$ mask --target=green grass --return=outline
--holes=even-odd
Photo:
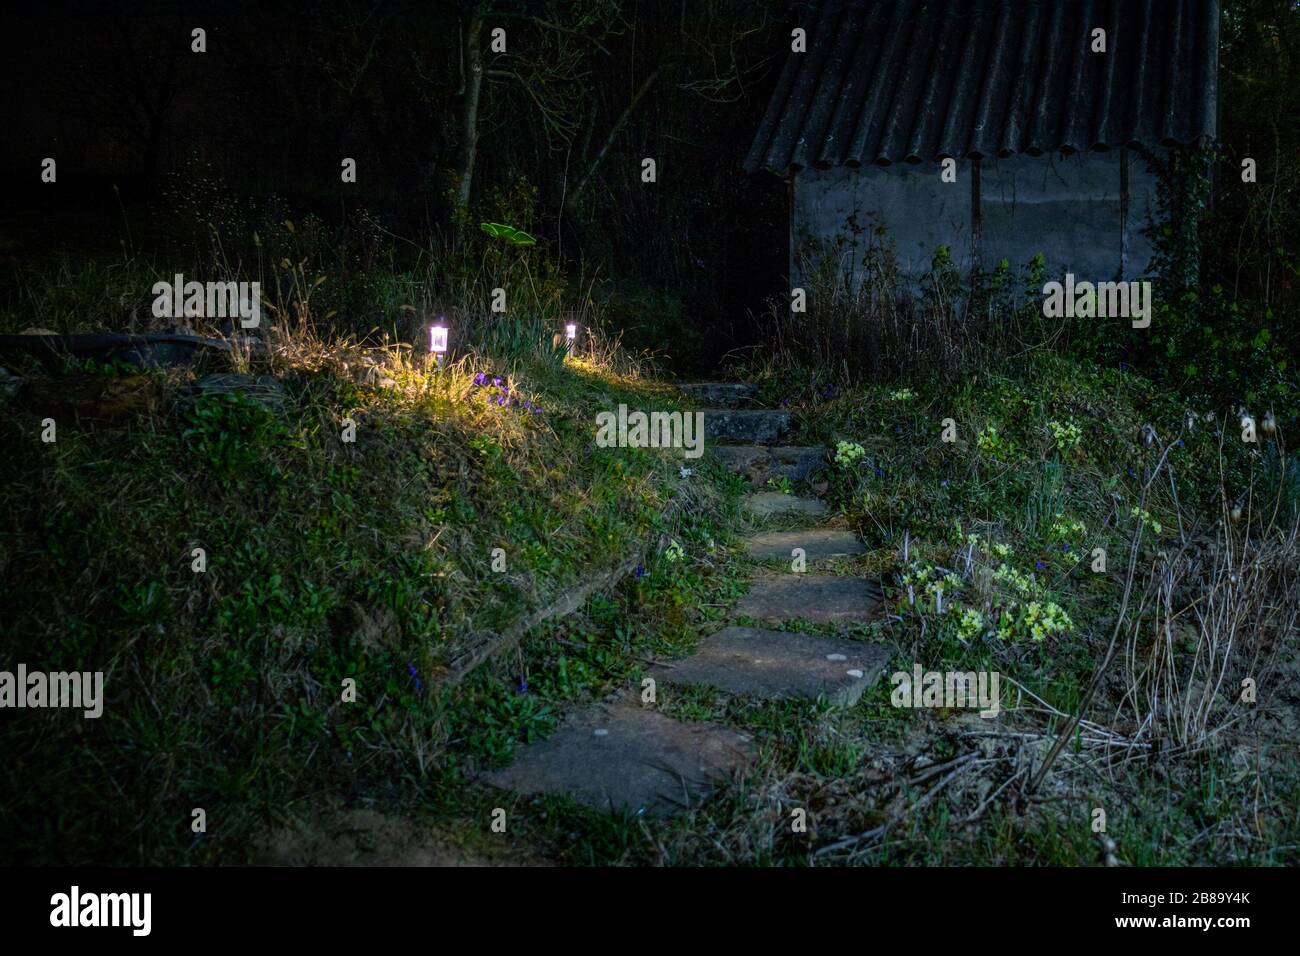
[[[465,642],[505,626],[666,530],[688,542],[713,505],[706,494],[678,527],[664,529],[660,513],[682,483],[668,454],[592,447],[594,414],[620,402],[664,408],[671,400],[654,384],[584,358],[569,363],[481,356],[436,371],[390,355],[391,388],[359,384],[344,366],[357,352],[313,346],[277,365],[287,395],[283,412],[235,395],[189,400],[182,375],[150,374],[157,408],[126,413],[110,424],[84,422],[57,410],[57,442],[40,442],[42,410],[21,400],[5,414],[3,444],[14,451],[0,466],[0,567],[5,593],[30,599],[6,602],[2,625],[5,659],[35,669],[105,670],[107,707],[96,722],[60,712],[33,712],[4,726],[5,748],[17,768],[0,803],[12,859],[47,862],[206,862],[242,858],[261,831],[313,793],[396,790],[456,770],[459,752],[507,755],[506,737],[526,739],[553,721],[558,704],[630,672],[615,648],[561,655],[557,673],[540,680],[543,693],[523,698],[469,687],[451,698],[433,693],[446,662]],[[197,839],[187,825],[193,807],[207,810],[210,834]],[[357,702],[341,701],[344,679],[357,681]],[[344,419],[357,422],[355,443],[342,441]],[[60,387],[73,394],[87,376],[72,374]],[[206,571],[192,571],[194,548],[205,550]],[[494,571],[494,549],[504,551],[505,569]]]
[[[1294,862],[1300,838],[1295,757],[1274,754],[1256,775],[1228,748],[1126,767],[1108,779],[1061,769],[1040,802],[991,801],[975,826],[961,823],[1011,768],[1006,742],[991,744],[986,769],[900,821],[883,842],[829,857],[817,850],[888,821],[927,790],[923,767],[972,747],[964,714],[893,708],[886,680],[846,710],[818,701],[763,701],[701,688],[663,688],[659,706],[677,720],[718,722],[756,737],[756,761],[703,807],[668,822],[595,812],[563,798],[523,799],[472,782],[477,769],[505,765],[519,746],[551,734],[564,710],[638,684],[648,659],[686,655],[724,622],[755,570],[738,539],[754,526],[738,512],[742,481],[702,462],[685,482],[670,455],[593,447],[594,413],[618,406],[673,407],[673,394],[611,350],[593,349],[565,362],[546,335],[557,319],[544,275],[530,312],[468,324],[477,349],[439,371],[393,349],[382,356],[391,387],[364,383],[359,347],[295,332],[270,367],[286,389],[283,411],[231,397],[191,400],[186,375],[150,373],[142,382],[156,402],[104,425],[75,420],[67,410],[86,381],[125,380],[121,369],[73,369],[60,385],[57,443],[40,442],[41,407],[21,396],[0,422],[7,455],[0,463],[0,581],[9,600],[0,615],[5,660],[35,669],[105,670],[109,702],[97,722],[60,712],[31,712],[0,727],[12,772],[0,786],[0,818],[13,862],[211,863],[253,860],[266,836],[336,800],[460,834],[471,850],[578,864],[1093,864],[1102,861],[1088,811],[1103,805],[1124,863]],[[1138,504],[1149,514],[1142,559],[1174,543],[1179,513],[1215,514],[1220,439],[1204,424],[1170,452],[1178,483],[1142,486],[1159,453],[1136,440],[1147,422],[1167,441],[1183,423],[1184,405],[1140,377],[1039,354],[1012,371],[984,370],[950,387],[919,380],[828,391],[819,376],[771,369],[761,382],[765,401],[795,406],[803,443],[861,445],[862,459],[829,468],[825,496],[869,546],[868,554],[809,567],[881,579],[889,613],[868,625],[838,627],[790,621],[788,629],[892,644],[894,669],[997,669],[1066,714],[1077,709],[1117,607]],[[454,654],[664,533],[681,546],[566,618],[539,628],[446,694],[434,690]],[[41,322],[65,331],[86,326],[76,303],[103,298],[117,274],[89,270],[26,291]],[[951,571],[947,605],[986,613],[988,627],[965,635],[948,616],[907,602],[905,574],[929,575],[917,589]],[[1268,457],[1225,442],[1224,483],[1232,489],[1290,482]],[[1014,708],[1006,683],[999,731],[1046,735],[1061,719]],[[1060,606],[1070,628],[1038,635],[1020,614],[1032,602]],[[428,293],[415,274],[388,278],[383,301],[394,307]],[[489,831],[492,809],[509,811],[509,837]],[[1091,548],[1107,549],[1109,572],[1091,572]],[[208,834],[190,832],[192,808],[207,810]],[[808,812],[807,834],[790,829],[793,810]],[[957,441],[938,440],[945,418],[955,421]],[[357,681],[357,702],[341,701],[344,680]],[[670,525],[661,516],[672,499],[685,504]],[[205,549],[206,571],[192,571],[193,549]],[[356,442],[342,441],[344,419],[356,423]],[[285,280],[314,289],[308,274]]]

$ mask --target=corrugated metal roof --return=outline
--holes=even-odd
[[[1127,145],[1187,144],[1215,133],[1218,55],[1218,0],[825,0],[807,20],[807,52],[791,53],[744,166],[749,172],[762,168],[784,175],[793,167],[847,165],[1112,148]],[[1092,30],[1105,28],[1107,53],[1092,53]]]

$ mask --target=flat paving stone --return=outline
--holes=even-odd
[[[790,429],[792,415],[787,411],[763,410],[706,409],[704,413],[705,432],[708,437],[763,444],[774,444]]]
[[[751,512],[760,517],[791,513],[798,513],[812,515],[825,515],[829,510],[825,503],[817,499],[803,498],[778,492],[760,492],[748,496],[746,500],[747,506]]]
[[[755,487],[763,487],[769,479],[783,477],[793,482],[806,478],[821,470],[825,465],[828,448],[816,446],[717,445],[713,445],[713,451],[730,470],[746,476]]]
[[[888,647],[840,638],[736,626],[729,626],[706,639],[698,652],[687,659],[653,667],[649,673],[664,684],[706,684],[730,693],[750,693],[766,698],[800,697],[813,699],[824,693],[835,703],[851,706],[879,677],[891,656]]]
[[[752,536],[745,541],[749,556],[758,559],[791,559],[791,551],[802,547],[808,560],[861,554],[866,552],[865,546],[852,531],[826,528],[815,528],[802,530],[765,532]]]
[[[694,382],[679,384],[679,388],[691,396],[710,403],[723,405],[734,404],[750,399],[757,393],[757,385],[750,383],[720,382]]]
[[[663,816],[700,802],[718,780],[746,763],[754,746],[750,737],[711,723],[683,723],[632,701],[593,705],[573,713],[550,738],[519,749],[511,766],[479,775],[485,783],[524,794],[561,793],[601,810],[628,810],[639,815]]]
[[[879,586],[864,579],[846,576],[789,573],[781,575],[768,575],[757,577],[736,609],[736,614],[763,620],[779,621],[799,619],[821,622],[860,621],[873,617],[882,597]]]

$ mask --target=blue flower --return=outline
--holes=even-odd
[[[646,571],[643,565],[638,565],[635,570],[635,577],[639,579],[645,576]]]
[[[1035,566],[1037,570],[1042,570],[1045,566],[1043,561],[1040,559],[1035,561]]]
[[[520,676],[517,683],[516,690],[516,694],[521,695],[528,693],[529,689],[529,684],[523,676]]]

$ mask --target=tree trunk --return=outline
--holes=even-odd
[[[463,77],[462,137],[458,161],[457,204],[462,211],[468,207],[471,191],[478,139],[478,115],[483,76],[482,55],[480,45],[480,37],[483,23],[480,8],[476,6],[470,13],[463,41]]]

